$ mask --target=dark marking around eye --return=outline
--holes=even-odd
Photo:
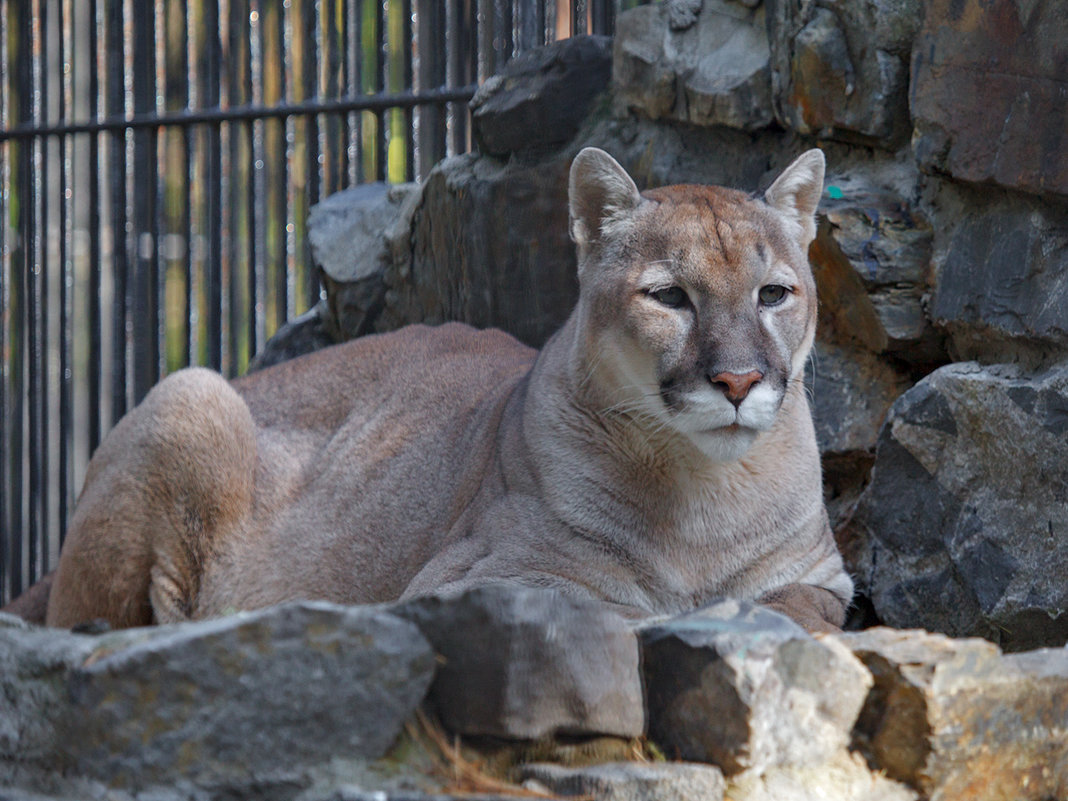
[[[765,245],[762,242],[758,240],[756,244],[757,252],[761,264],[766,264],[767,262]]]
[[[684,290],[677,286],[672,286],[652,291],[648,294],[663,305],[673,309],[682,307],[687,301],[687,296]]]

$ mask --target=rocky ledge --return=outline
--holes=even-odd
[[[849,799],[985,799],[1068,798],[1068,647],[1007,654],[987,641],[881,628],[814,639],[781,615],[731,599],[683,616],[634,624],[596,604],[575,601],[544,590],[495,586],[457,596],[370,607],[296,603],[204,622],[95,634],[35,628],[7,615],[0,619],[0,786],[3,799],[76,798],[152,801],[229,798],[299,799],[423,799],[475,792],[492,799],[531,794],[602,799]]]

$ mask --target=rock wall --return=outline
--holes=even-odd
[[[474,131],[487,152],[446,160],[417,188],[374,248],[357,259],[381,264],[380,310],[371,328],[382,331],[413,321],[459,320],[504,328],[537,346],[564,320],[575,298],[574,255],[566,234],[566,177],[569,161],[583,145],[600,145],[618,158],[642,187],[702,181],[758,190],[799,151],[815,145],[825,149],[829,166],[817,237],[810,254],[820,291],[821,323],[809,377],[833,523],[859,586],[879,620],[960,635],[982,635],[1015,650],[1065,642],[1068,596],[1051,591],[1040,564],[1063,566],[1068,556],[1068,480],[1057,466],[1067,433],[1057,423],[1068,403],[1062,384],[1050,378],[1068,358],[1068,19],[1057,0],[702,0],[671,0],[622,13],[611,53],[602,39],[572,39],[515,62],[479,93]],[[919,421],[935,387],[950,393],[941,422]],[[335,263],[320,249],[328,284],[354,267]],[[929,458],[936,441],[949,449],[936,464]],[[515,119],[544,121],[544,125],[512,126]],[[1010,378],[959,382],[980,374]],[[352,330],[342,313],[334,329]]]
[[[552,794],[604,801],[723,801],[1043,801],[1068,795],[1068,648],[1007,655],[987,641],[884,629],[813,638],[788,619],[761,607],[730,599],[681,617],[634,625],[593,601],[575,601],[546,590],[486,587],[460,595],[364,608],[300,602],[208,621],[89,635],[33,627],[0,613],[0,797],[8,801],[200,801],[253,798],[277,801],[445,801],[478,791],[485,800]]]

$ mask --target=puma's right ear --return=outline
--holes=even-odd
[[[806,248],[815,236],[816,229],[814,216],[822,193],[825,167],[825,156],[819,149],[812,149],[795,159],[765,192],[765,201],[771,206],[799,225],[802,231],[802,245]]]
[[[572,239],[581,247],[587,246],[602,235],[605,223],[623,213],[633,210],[640,202],[641,198],[635,183],[623,168],[606,151],[588,146],[578,154],[572,163],[569,180],[570,231]]]

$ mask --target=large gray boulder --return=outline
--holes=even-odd
[[[982,635],[1013,651],[1068,642],[1068,546],[1068,454],[1068,365],[1029,375],[1016,366],[984,366],[960,362],[937,370],[898,399],[880,436],[872,480],[857,509],[853,523],[857,537],[867,540],[870,551],[866,571],[857,576],[861,587],[867,586],[881,620],[896,627],[920,627],[959,636]]]
[[[554,591],[509,585],[491,585],[451,597],[428,597],[392,607],[393,611],[418,625],[443,660],[427,700],[448,730],[461,734],[533,740],[558,734],[568,736],[610,735],[630,738],[643,734],[645,722],[637,640],[628,623],[601,603],[568,598]]]
[[[574,136],[590,111],[595,100],[609,85],[612,61],[612,39],[606,36],[575,36],[525,52],[508,62],[503,69],[480,86],[471,102],[473,132],[479,148],[484,153],[505,157],[512,153],[562,146]]]
[[[539,346],[567,319],[578,293],[574,248],[568,233],[567,183],[570,157],[561,153],[536,163],[515,163],[471,154],[445,159],[431,171],[411,209],[410,224],[394,228],[390,237],[391,258],[385,276],[385,307],[375,329],[387,330],[414,322],[437,323],[455,320],[481,327],[500,327],[530,345]]]
[[[341,341],[373,332],[383,308],[386,290],[384,276],[392,256],[388,238],[395,227],[407,228],[410,208],[419,189],[415,184],[390,185],[383,183],[369,183],[347,189],[326,198],[311,209],[308,225],[312,256],[319,269],[326,296],[326,307],[321,314],[334,341]]]
[[[0,779],[44,781],[55,772],[84,777],[133,791],[182,782],[217,791],[249,792],[251,787],[300,786],[312,769],[336,762],[369,762],[383,756],[425,695],[435,670],[434,652],[415,626],[376,608],[345,608],[323,603],[303,603],[271,608],[210,621],[120,632],[95,638],[54,631],[0,631],[0,678],[6,727],[0,730]]]

